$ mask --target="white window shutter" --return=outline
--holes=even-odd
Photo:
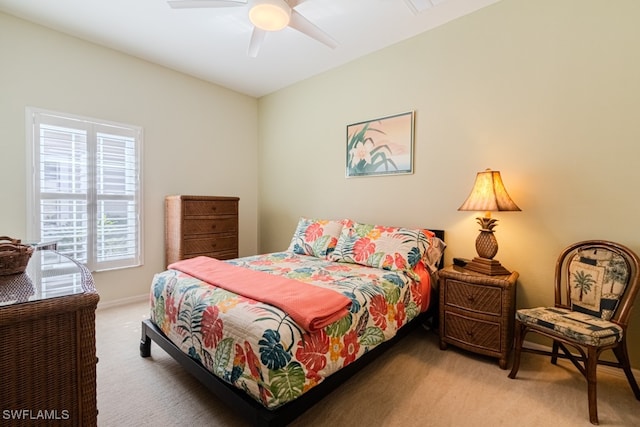
[[[139,127],[103,122],[97,120],[28,108],[27,117],[31,122],[29,135],[33,161],[33,177],[28,189],[31,193],[29,210],[34,220],[31,225],[30,238],[40,241],[57,242],[59,251],[84,263],[93,271],[142,265],[142,258],[141,155],[142,131]]]

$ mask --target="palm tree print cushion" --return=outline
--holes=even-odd
[[[569,279],[572,309],[587,314],[607,320],[611,319],[625,290],[629,276],[629,267],[623,257],[612,251],[601,248],[594,248],[588,250],[584,250],[574,256],[569,265]]]
[[[583,344],[588,345],[599,346],[608,345],[621,340],[624,332],[620,326],[612,322],[587,314],[576,311],[555,307],[537,307],[539,308],[524,309],[518,310],[516,314],[516,318],[523,323],[549,329],[559,335],[569,337]]]

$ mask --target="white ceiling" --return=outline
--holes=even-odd
[[[247,49],[253,28],[248,19],[248,7],[235,7],[210,9],[171,9],[165,0],[0,0],[0,11],[82,38],[255,97],[262,96],[433,28],[494,3],[500,0],[412,0],[420,12],[414,15],[403,0],[306,0],[296,8],[298,12],[334,38],[338,43],[338,48],[332,49],[290,28],[278,32],[268,33],[256,58],[247,56]]]

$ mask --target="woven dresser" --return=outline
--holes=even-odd
[[[52,250],[40,250],[33,253],[25,273],[0,277],[0,426],[97,426],[96,373],[95,311],[99,298],[90,273],[85,267]]]
[[[165,234],[166,264],[198,256],[207,256],[223,260],[238,257],[238,214],[239,198],[235,197],[175,195],[165,197]]]

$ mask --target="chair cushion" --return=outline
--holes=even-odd
[[[523,309],[517,310],[516,315],[516,319],[528,325],[547,329],[552,333],[556,335],[566,337],[585,345],[598,346],[603,346],[621,341],[623,334],[623,330],[619,325],[592,315],[555,307],[537,307],[539,308]]]
[[[599,317],[605,320],[610,320],[618,307],[619,301],[625,290],[630,276],[630,269],[624,258],[619,254],[605,248],[591,248],[582,249],[571,261],[569,265],[569,274],[572,310]]]

